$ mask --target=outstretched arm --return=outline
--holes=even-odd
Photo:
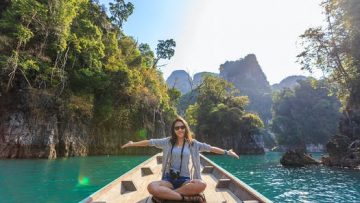
[[[239,159],[239,157],[232,149],[228,150],[220,149],[222,148],[214,147],[212,145],[211,150],[211,152],[219,154],[223,154],[226,155],[226,154],[235,158]]]
[[[136,142],[130,141],[122,146],[121,148],[132,147],[138,147],[149,146],[149,140],[144,140]]]

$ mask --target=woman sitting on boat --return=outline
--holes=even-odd
[[[229,151],[200,142],[192,138],[192,133],[186,121],[183,118],[179,117],[173,121],[171,128],[171,137],[168,137],[160,139],[153,139],[136,142],[129,141],[128,143],[122,146],[122,148],[140,146],[154,146],[163,150],[162,176],[162,180],[151,182],[148,186],[148,192],[154,196],[153,200],[159,199],[174,200],[197,201],[203,202],[206,199],[201,195],[197,195],[204,191],[206,187],[206,183],[201,180],[200,171],[200,155],[199,153],[204,151],[227,155],[237,158],[240,157],[232,150]],[[189,162],[191,156],[194,171],[191,179],[190,177]]]

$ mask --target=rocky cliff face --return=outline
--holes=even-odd
[[[264,123],[266,128],[271,120],[271,110],[272,100],[271,87],[254,54],[248,54],[245,58],[234,61],[228,61],[220,66],[220,76],[229,82],[231,82],[240,91],[240,95],[245,95],[249,97],[250,102],[246,109],[248,111],[256,113],[260,116]],[[269,133],[268,134],[266,129],[260,137],[262,139],[257,143],[263,143],[265,140],[265,145],[269,147],[273,146],[275,142]],[[249,143],[252,149],[263,148],[263,146],[251,146],[250,142]],[[251,151],[250,148],[246,150]]]
[[[254,136],[241,136],[240,140],[232,140],[234,147],[232,148],[237,149],[237,152],[241,154],[263,154],[265,153],[264,148],[260,143],[263,142],[261,135],[258,135]]]
[[[1,95],[0,106],[0,158],[51,158],[73,156],[85,156],[88,152],[89,117],[78,112],[71,114],[67,111],[62,111],[61,106],[56,99],[48,93],[35,90],[31,91],[20,90]]]
[[[266,125],[271,118],[271,111],[270,111],[272,103],[271,90],[269,83],[258,62],[254,54],[248,54],[245,58],[234,61],[228,61],[220,66],[220,76],[229,82],[233,83],[237,89],[239,89],[241,95],[246,95],[250,98],[250,103],[246,110],[258,113]]]
[[[318,165],[321,163],[310,156],[312,155],[310,155],[301,150],[288,150],[282,157],[280,160],[280,162],[283,166],[294,167],[303,167],[309,165]]]
[[[0,95],[0,158],[46,158],[50,159],[61,157],[114,154],[137,154],[152,153],[155,149],[145,148],[141,149],[139,148],[120,151],[120,146],[128,141],[136,133],[144,139],[155,137],[163,137],[169,133],[166,126],[170,125],[162,118],[162,113],[156,112],[150,116],[155,116],[156,122],[148,121],[141,131],[127,132],[118,130],[114,127],[100,128],[94,125],[92,119],[92,111],[85,111],[81,105],[73,106],[67,102],[53,96],[52,94],[42,90],[14,90],[8,93]]]
[[[272,90],[283,90],[285,88],[289,88],[291,89],[299,85],[300,84],[296,81],[302,80],[306,80],[307,78],[308,77],[297,75],[299,76],[291,76],[287,77],[280,82],[281,83],[275,84],[274,84],[271,86]]]
[[[211,145],[221,147],[221,148],[232,149],[237,153],[242,154],[263,154],[265,153],[264,149],[265,148],[258,143],[262,141],[260,140],[258,135],[256,136],[245,136],[240,133],[238,135],[232,136],[218,136],[214,137],[210,135],[200,135],[196,138],[207,143]]]
[[[271,88],[254,54],[249,54],[243,59],[236,61],[229,61],[221,65],[219,76],[232,83],[239,90],[241,95],[246,95],[249,97],[250,101],[247,111],[258,113],[266,125],[271,118],[271,107],[272,101],[271,92]],[[273,142],[271,136],[270,138],[267,134],[263,136],[256,136],[260,138],[258,141],[251,137],[246,137],[240,136],[242,140],[236,140],[232,138],[226,138],[222,137],[221,139],[217,138],[213,140],[209,140],[212,138],[203,138],[208,142],[217,146],[222,146],[232,148],[242,154],[260,154],[264,153],[263,142],[263,138],[268,142]],[[189,93],[184,95],[180,98],[180,102],[178,106],[179,113],[184,113],[189,104],[195,103],[196,99],[196,91],[191,96]],[[194,87],[198,86],[201,82],[204,75],[208,74],[219,75],[215,73],[201,72],[194,75],[193,84]]]
[[[170,88],[174,87],[180,90],[183,95],[191,91],[191,82],[192,84],[192,88],[195,89],[202,82],[202,78],[206,75],[210,74],[211,75],[219,76],[230,82],[234,84],[236,88],[240,90],[240,94],[249,96],[250,102],[247,110],[258,113],[266,124],[271,118],[271,113],[270,111],[272,102],[271,93],[271,87],[268,82],[265,75],[262,70],[254,54],[248,54],[245,58],[235,61],[228,61],[221,65],[220,70],[220,74],[213,73],[209,72],[202,72],[195,74],[193,80],[185,71],[181,70],[174,71],[167,79],[167,83]],[[288,83],[285,81],[286,85]]]
[[[195,87],[199,86],[202,82],[204,77],[208,75],[215,76],[219,76],[218,74],[209,72],[198,72],[200,73],[196,73],[193,78],[193,83],[194,87]]]
[[[218,76],[218,74],[217,73],[205,72],[200,72],[195,74],[193,78],[185,71],[183,70],[175,70],[177,71],[173,71],[166,81],[167,85],[171,88],[173,87],[179,90],[183,95],[190,92],[193,88],[193,90],[202,83],[203,77],[207,75]]]
[[[345,167],[354,168],[360,168],[360,127],[359,129],[360,123],[360,111],[348,110],[344,114],[339,125],[339,134],[331,138],[327,144],[326,147],[328,154],[328,156],[322,158],[322,162],[326,165],[331,166]]]
[[[144,124],[141,129],[135,130],[134,129],[128,130],[119,130],[117,125],[112,128],[106,126],[92,127],[92,136],[91,143],[89,143],[89,155],[97,155],[120,154],[136,155],[143,154],[153,154],[160,151],[156,148],[152,147],[138,147],[128,148],[124,150],[120,148],[121,145],[126,143],[130,140],[136,141],[146,139],[158,138],[162,138],[170,135],[170,121],[166,121],[161,113],[155,111],[154,115],[151,115],[154,120],[145,120]],[[135,140],[134,137],[138,137]]]
[[[326,149],[328,153],[328,156],[322,158],[324,164],[329,166],[346,167],[360,169],[360,87],[360,81],[354,81],[353,86],[350,91],[349,97],[338,126],[338,134],[332,137],[326,145]]]
[[[191,91],[193,81],[189,74],[186,71],[182,70],[175,70],[177,71],[173,71],[166,81],[167,85],[171,88],[175,88],[179,90],[182,94],[184,94]]]

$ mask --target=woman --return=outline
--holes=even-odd
[[[192,134],[186,121],[183,118],[179,117],[173,121],[171,128],[171,137],[160,139],[153,139],[136,142],[129,141],[128,143],[122,146],[122,148],[140,146],[154,146],[163,149],[162,180],[153,182],[148,185],[148,192],[154,196],[156,202],[156,197],[158,198],[170,200],[181,200],[200,201],[204,199],[204,197],[197,195],[205,190],[206,184],[205,182],[201,180],[200,171],[200,152],[204,151],[228,155],[236,158],[240,158],[236,153],[231,150],[227,151],[198,141],[192,138]],[[190,172],[188,167],[190,156],[192,160],[194,171],[192,179],[190,177]]]

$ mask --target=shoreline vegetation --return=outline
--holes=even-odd
[[[324,145],[329,156],[322,158],[323,165],[360,168],[360,46],[359,0],[324,0],[321,4],[327,24],[322,27],[308,28],[300,37],[303,50],[297,57],[304,70],[313,71],[323,71],[323,79],[303,78],[285,86],[270,87],[254,53],[235,61],[227,61],[219,67],[221,74],[203,73],[195,86],[191,83],[189,92],[185,93],[166,83],[159,68],[159,62],[171,59],[174,55],[176,43],[173,39],[159,40],[154,52],[148,44],[141,43],[124,33],[122,26],[135,9],[133,3],[119,0],[110,3],[109,16],[104,7],[95,1],[83,0],[51,1],[27,0],[7,0],[0,8],[0,158],[43,158],[52,159],[63,157],[122,154],[144,154],[155,153],[154,149],[134,149],[122,151],[120,147],[129,140],[138,140],[165,137],[169,134],[170,121],[178,114],[184,116],[194,130],[196,138],[224,148],[232,148],[240,154],[265,154],[265,149],[283,145],[290,149],[306,151],[306,145]]]
[[[120,0],[110,3],[111,17],[107,15],[105,8],[95,1],[81,0],[60,1],[14,0],[3,6],[0,11],[0,70],[0,158],[44,158],[53,159],[59,157],[117,154],[135,154],[152,153],[147,149],[132,149],[125,152],[119,147],[129,140],[139,140],[164,137],[169,134],[169,123],[177,114],[175,106],[180,96],[179,90],[168,88],[158,67],[159,60],[168,60],[174,55],[175,41],[171,39],[159,40],[155,53],[148,44],[139,43],[133,38],[124,33],[122,27],[134,10],[133,3]],[[246,98],[240,98],[224,89],[232,85],[217,78],[208,79],[216,84],[207,83],[217,90],[212,92],[213,102],[201,105],[214,113],[214,118],[229,115],[231,109],[236,109],[233,126],[238,124],[245,127],[234,132],[239,136],[247,137],[246,142],[255,142],[251,138],[262,126],[262,122],[257,115],[245,111]],[[200,115],[193,111],[191,119],[198,120]],[[206,86],[200,91],[210,91]],[[230,148],[230,143],[223,143]],[[208,120],[204,125],[211,124]]]

